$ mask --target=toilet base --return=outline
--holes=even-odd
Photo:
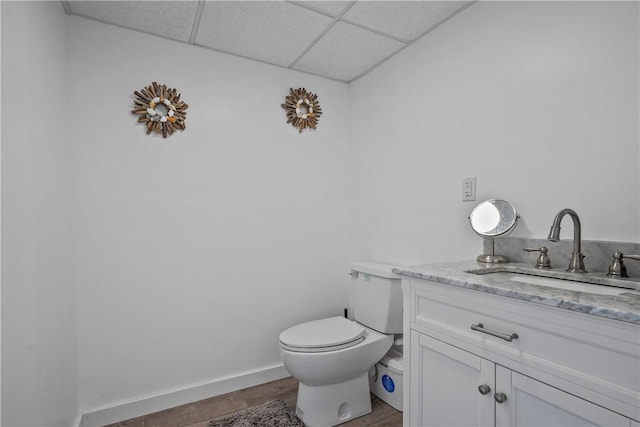
[[[353,379],[337,384],[314,386],[299,383],[296,410],[296,415],[309,427],[334,426],[372,412],[368,372],[364,372],[363,374]]]

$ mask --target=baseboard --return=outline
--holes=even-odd
[[[81,418],[78,427],[99,427],[185,404],[249,387],[288,377],[288,373],[282,364],[278,365],[219,379],[210,382],[155,395],[143,397],[134,401],[123,402],[109,407],[98,408],[85,412]]]
[[[83,425],[82,422],[83,424],[82,418],[83,420],[83,414],[79,413],[78,413],[75,418],[71,426],[74,427],[78,426],[78,427]]]

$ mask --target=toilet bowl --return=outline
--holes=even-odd
[[[394,335],[386,335],[342,317],[333,317],[296,325],[280,334],[281,355],[284,365],[292,376],[299,380],[298,398],[296,412],[307,426],[333,426],[372,412],[369,391],[369,370],[383,357],[393,344]],[[314,335],[312,331],[316,332],[323,331]]]
[[[353,320],[342,317],[332,317],[302,323],[291,327],[280,334],[280,348],[283,364],[290,374],[299,381],[296,411],[299,418],[309,427],[338,425],[371,412],[369,370],[383,358],[394,342],[394,334],[402,334],[402,294],[399,277],[392,273],[392,266],[378,263],[362,263],[351,266],[351,305]]]

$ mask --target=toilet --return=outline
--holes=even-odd
[[[352,320],[339,316],[310,321],[293,326],[279,334],[280,350],[284,366],[299,382],[296,412],[299,418],[309,427],[338,425],[371,412],[369,372],[385,355],[394,343],[394,335],[402,334],[402,294],[399,277],[391,271],[392,265],[377,263],[358,263],[351,266],[350,296]]]

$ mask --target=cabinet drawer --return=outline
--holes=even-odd
[[[550,383],[620,412],[636,420],[640,420],[640,328],[636,325],[490,294],[422,280],[412,280],[409,287],[411,304],[409,310],[410,328],[444,341],[527,374],[535,375]],[[472,325],[481,325],[490,331],[472,330]],[[516,333],[511,342],[506,339]],[[491,331],[503,337],[491,335]]]

